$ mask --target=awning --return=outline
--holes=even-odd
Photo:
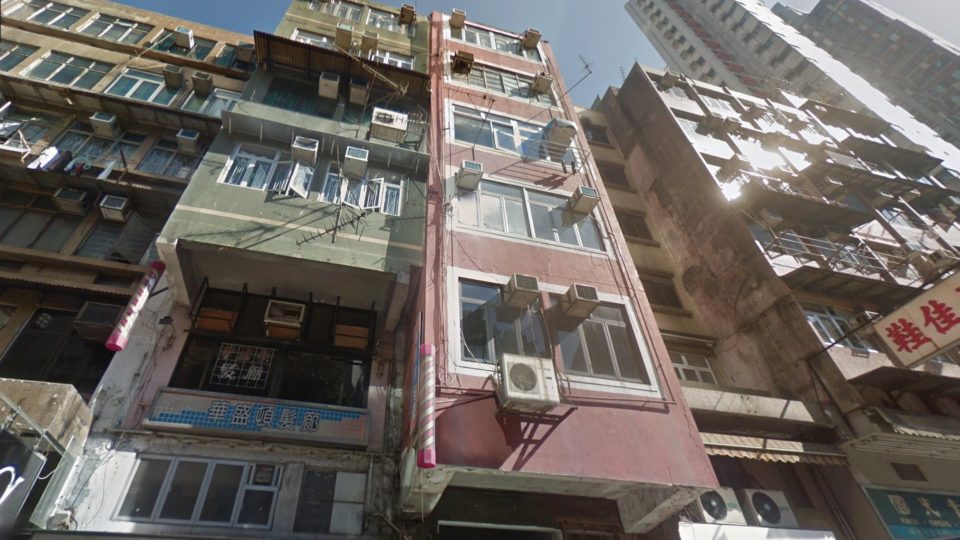
[[[915,370],[886,366],[875,369],[853,378],[850,382],[859,389],[870,388],[877,388],[889,392],[912,392],[920,395],[931,396],[944,396],[960,399],[960,378],[944,376]]]
[[[871,408],[868,412],[877,414],[889,427],[895,433],[912,436],[941,439],[951,441],[960,441],[960,420],[950,417],[938,415],[924,415],[914,414],[883,408]]]
[[[752,459],[770,462],[793,463],[804,463],[820,465],[832,465],[843,466],[847,465],[846,455],[839,448],[829,445],[796,441],[713,433],[701,432],[701,436],[708,455],[732,457],[742,459]]]

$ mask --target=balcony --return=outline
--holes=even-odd
[[[799,178],[794,177],[789,180],[785,180],[750,172],[741,172],[739,177],[733,181],[740,186],[740,203],[754,209],[768,208],[792,221],[809,225],[833,226],[842,229],[849,229],[871,221],[873,216],[855,209],[841,202],[827,199],[803,187]]]
[[[828,150],[822,150],[822,156],[803,169],[801,173],[814,182],[818,189],[829,190],[832,182],[838,181],[846,187],[857,189],[870,193],[881,190],[897,197],[913,190],[919,190],[923,197],[942,198],[945,194],[941,188],[909,178],[897,171],[893,171],[879,164],[865,161],[856,157]]]

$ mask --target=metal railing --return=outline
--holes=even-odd
[[[772,177],[757,173],[745,171],[740,171],[738,180],[741,185],[754,184],[762,186],[767,189],[783,193],[821,202],[826,202],[824,198],[800,186],[781,179]]]

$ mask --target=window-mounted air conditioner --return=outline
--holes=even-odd
[[[863,326],[860,330],[857,330],[858,334],[869,333],[872,329],[872,324],[876,322],[879,318],[879,314],[877,312],[869,311],[862,311],[850,319],[848,323],[851,328],[857,328]]]
[[[456,51],[453,57],[451,67],[452,71],[459,73],[469,73],[473,67],[475,59],[474,54],[466,51]]]
[[[466,11],[458,9],[453,9],[449,20],[449,24],[451,28],[457,29],[461,29],[465,26]]]
[[[522,274],[514,274],[504,288],[503,295],[505,303],[511,307],[522,308],[526,307],[533,303],[540,295],[539,283],[536,277]]]
[[[329,99],[337,99],[339,94],[340,78],[339,74],[328,72],[321,72],[319,76],[318,96]]]
[[[192,78],[191,76],[193,89],[196,94],[200,96],[207,96],[213,91],[214,87],[213,77],[209,73],[197,71],[193,73]]]
[[[359,178],[363,177],[366,173],[369,155],[369,151],[363,148],[348,146],[345,152],[342,168],[343,174],[353,177]]]
[[[105,220],[120,222],[126,222],[129,214],[130,206],[129,199],[125,197],[107,194],[102,197],[99,204],[99,209],[102,216]]]
[[[704,493],[690,505],[689,510],[695,522],[713,524],[747,525],[746,520],[734,489],[721,487]]]
[[[242,62],[249,63],[253,61],[255,54],[255,45],[251,43],[241,42],[236,43],[236,59]]]
[[[783,217],[777,212],[765,208],[759,210],[758,215],[761,222],[772,229],[775,229],[783,223]]]
[[[597,189],[589,186],[580,186],[571,196],[569,200],[569,207],[572,212],[579,214],[589,214],[596,206],[599,202],[599,193]]]
[[[527,412],[539,412],[546,411],[560,404],[559,390],[552,358],[538,358],[504,354],[500,362],[500,378],[497,390],[498,401],[501,409],[505,410]]]
[[[871,204],[878,208],[888,205],[896,200],[896,196],[887,192],[878,190],[871,194],[870,199]]]
[[[586,319],[600,304],[599,295],[597,289],[591,286],[580,284],[573,284],[567,291],[564,296],[561,306],[564,315],[580,319]]]
[[[301,326],[303,321],[306,306],[302,304],[271,299],[268,303],[264,317],[264,322],[266,326],[266,331],[268,336],[284,339],[295,339],[299,338]]]
[[[310,165],[316,162],[319,149],[319,140],[301,136],[296,136],[291,145],[291,155],[294,160],[303,162]]]
[[[188,49],[193,49],[195,43],[194,40],[194,35],[191,28],[183,26],[177,26],[173,32],[174,41],[176,45]]]
[[[535,29],[530,28],[525,31],[522,37],[522,46],[526,49],[531,49],[536,48],[540,41],[541,37],[541,32]]]
[[[749,162],[743,154],[734,154],[720,167],[716,174],[717,178],[722,181],[728,180],[740,174],[744,169],[750,167]]]
[[[354,37],[354,29],[353,25],[345,23],[338,23],[334,41],[335,45],[339,48],[349,50],[352,45]]]
[[[738,491],[745,512],[750,523],[759,526],[774,528],[795,528],[799,526],[796,518],[786,499],[785,494],[779,491],[744,489]]]
[[[174,88],[177,88],[181,86],[183,82],[183,68],[178,65],[169,64],[163,67],[163,75],[166,86]]]
[[[95,134],[103,137],[112,138],[116,138],[121,133],[116,115],[104,112],[97,112],[88,118]]]
[[[369,81],[359,78],[354,78],[350,80],[349,97],[350,104],[361,105],[365,105],[369,97],[370,87]]]
[[[179,151],[190,154],[195,154],[199,148],[199,131],[185,128],[181,128],[176,135],[177,146]]]
[[[668,70],[661,76],[660,83],[660,87],[663,89],[667,89],[676,86],[680,85],[682,80],[681,75],[673,71]]]
[[[379,44],[379,35],[377,32],[369,31],[365,31],[361,38],[361,50],[366,53],[374,51],[378,48]]]
[[[414,23],[415,19],[416,13],[415,7],[409,4],[402,4],[400,11],[399,18],[399,23],[404,25],[408,25]]]
[[[476,190],[483,176],[483,167],[481,163],[467,160],[463,160],[459,171],[456,178],[456,184],[458,188],[472,191]]]
[[[87,191],[65,187],[61,187],[55,193],[53,199],[56,208],[61,212],[77,215],[84,215],[90,202],[90,195]]]
[[[114,329],[124,309],[125,306],[91,302],[85,302],[73,323],[74,329],[79,336],[86,340],[95,341],[106,341]]]
[[[399,143],[403,142],[406,136],[408,124],[408,116],[407,114],[376,107],[373,111],[370,132],[371,137],[395,142]]]
[[[544,72],[537,74],[530,85],[530,89],[534,92],[541,94],[545,94],[550,92],[554,82],[553,78]]]

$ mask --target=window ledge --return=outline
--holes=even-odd
[[[466,231],[487,237],[548,248],[574,252],[589,255],[597,255],[608,256],[608,252],[604,250],[600,250],[545,241],[535,238],[492,231],[478,227],[463,224],[458,222],[455,226],[455,230]]]
[[[544,66],[545,64],[542,53],[540,54],[541,58],[540,60],[534,60],[529,58],[524,55],[518,55],[506,52],[493,48],[484,47],[464,40],[452,37],[449,27],[446,31],[448,40],[465,46],[495,53],[504,56],[525,61],[540,66]],[[488,31],[498,32],[499,31],[488,29],[478,24],[470,23],[470,24]]]
[[[448,77],[447,84],[461,88],[499,96],[516,102],[549,109],[556,111],[561,111],[561,108],[557,105],[552,105],[543,103],[527,98],[519,98],[506,94],[462,83],[455,80],[451,77]]]
[[[685,309],[651,303],[651,306],[654,312],[658,313],[674,315],[686,317],[693,318],[694,314],[690,311]]]
[[[480,145],[471,145],[466,142],[451,138],[450,143],[471,150],[485,151],[510,157],[515,159],[519,159],[522,163],[530,163],[562,171],[564,170],[564,165],[560,163],[543,159],[531,159],[525,158],[523,154],[516,152]],[[570,175],[575,174],[576,171],[566,174]],[[452,130],[450,130],[453,138]]]
[[[660,399],[663,397],[656,386],[639,382],[624,381],[615,379],[568,373],[558,369],[556,371],[561,391],[561,397],[567,397],[574,400],[579,399],[590,400],[590,395],[582,395],[578,393],[584,391],[606,393],[626,394]],[[454,360],[454,372],[461,374],[483,377],[496,377],[499,369],[498,364],[467,360],[457,356]]]

